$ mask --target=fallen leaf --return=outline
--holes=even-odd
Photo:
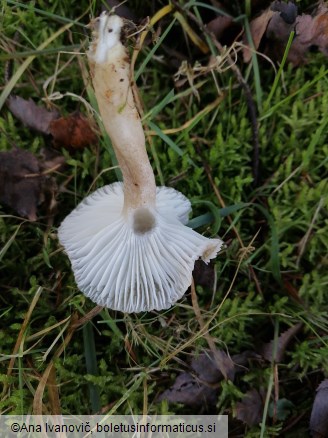
[[[191,367],[197,374],[199,378],[209,383],[218,382],[216,381],[222,380],[223,376],[221,372],[218,368],[216,364],[216,360],[223,366],[227,376],[229,380],[233,381],[235,376],[235,365],[233,361],[224,351],[218,349],[215,351],[216,359],[214,356],[213,352],[207,351],[193,358],[191,363]]]
[[[192,359],[191,363],[191,367],[193,371],[197,374],[200,379],[211,383],[217,382],[223,378],[221,371],[218,368],[215,362],[212,352],[206,352],[200,354]]]
[[[307,62],[307,53],[314,48],[316,48],[328,57],[328,10],[327,3],[320,3],[318,7],[312,15],[306,14],[298,15],[298,7],[292,2],[288,2],[276,1],[260,15],[250,22],[250,28],[255,49],[259,48],[263,41],[264,52],[271,58],[280,61],[285,51],[287,42],[292,31],[295,31],[295,36],[288,53],[287,60],[296,66]],[[244,61],[248,63],[251,59],[251,53],[250,49],[247,45],[243,51]]]
[[[204,406],[215,405],[217,397],[217,388],[199,381],[191,374],[187,372],[178,375],[172,387],[164,391],[157,399],[158,402],[165,400],[172,403],[181,403],[192,406],[199,406],[206,405]]]
[[[62,147],[70,149],[81,149],[96,143],[99,141],[88,119],[79,112],[75,112],[69,116],[59,118],[50,122],[49,131],[53,137],[53,142],[55,147]]]
[[[291,327],[280,335],[278,339],[276,354],[274,358],[274,362],[278,363],[282,362],[286,349],[288,345],[295,335],[299,332],[303,325],[302,323],[298,323]],[[275,341],[273,340],[268,343],[264,344],[261,349],[260,352],[263,358],[271,362],[273,359],[275,345]]]
[[[328,9],[327,4],[321,4],[318,9],[317,14],[314,18],[314,23],[313,27],[315,30],[315,36],[312,40],[312,44],[317,44],[319,50],[327,56],[328,56]]]
[[[321,3],[317,9],[312,15],[306,14],[298,15],[293,23],[286,22],[282,13],[274,16],[270,22],[266,33],[267,37],[273,41],[277,41],[281,44],[276,45],[276,58],[282,56],[291,31],[295,29],[295,37],[288,53],[288,61],[292,62],[294,66],[307,62],[307,53],[314,47],[326,55],[328,55],[328,9],[326,3]],[[291,21],[292,17],[288,20]]]
[[[36,157],[31,152],[16,148],[8,152],[0,152],[0,202],[8,206],[14,210],[20,215],[34,222],[37,218],[36,212],[38,204],[42,201],[41,177],[39,173],[40,169],[39,163]]]
[[[196,260],[194,267],[193,273],[193,277],[196,284],[199,285],[209,288],[213,288],[214,283],[215,279],[215,272],[214,263],[212,262],[206,265],[202,261],[198,260]]]
[[[262,419],[263,410],[264,404],[264,398],[261,390],[261,393],[255,389],[252,389],[246,393],[241,402],[236,402],[236,418],[251,427],[260,423]]]
[[[45,108],[37,105],[32,99],[26,100],[18,96],[11,95],[7,100],[7,104],[9,109],[15,117],[19,120],[26,126],[31,129],[38,131],[44,134],[49,134],[49,126],[50,122],[58,118],[59,114],[57,110],[49,111]]]
[[[37,209],[39,204],[44,203],[47,209],[47,215],[49,221],[54,213],[56,205],[56,197],[58,189],[55,179],[50,175],[54,172],[59,170],[64,164],[64,157],[52,154],[51,158],[48,152],[40,161],[30,152],[16,147],[8,152],[0,152],[0,203],[6,205],[11,208],[23,217],[25,217],[32,221],[37,220]]]
[[[269,8],[260,15],[250,22],[250,31],[253,42],[254,48],[256,51],[259,48],[262,38],[266,31],[268,24],[272,17],[275,13]],[[252,57],[252,52],[250,48],[246,42],[246,35],[244,38],[245,46],[243,50],[243,56],[244,62],[248,63]]]
[[[219,382],[223,379],[223,375],[216,365],[212,351],[205,351],[194,357],[191,362],[190,367],[190,372],[185,372],[178,375],[174,383],[170,388],[166,390],[158,397],[157,401],[166,400],[173,403],[181,403],[192,406],[207,406],[214,405],[217,399],[217,395],[219,388]],[[247,351],[237,355],[233,355],[230,359],[221,349],[216,351],[224,358],[229,358],[229,364],[233,363],[234,369],[232,370],[230,364],[228,373],[231,380],[233,380],[235,373],[244,371],[249,358],[255,355],[254,353]]]
[[[223,15],[219,15],[208,23],[207,26],[208,30],[212,32],[218,40],[220,40],[222,36],[233,23],[233,19],[231,17]]]
[[[318,387],[315,399],[313,404],[310,421],[310,430],[313,438],[328,438],[328,379],[324,379]]]
[[[266,32],[266,37],[270,40],[269,47],[273,54],[275,47],[272,45],[278,42],[286,45],[291,32],[295,30],[295,23],[290,24],[284,20],[279,12],[274,12],[271,19],[268,24]]]
[[[291,24],[295,23],[296,18],[298,14],[298,9],[296,4],[292,2],[287,2],[287,3],[280,1],[274,1],[271,6],[271,10],[274,11],[280,12],[281,17],[286,23]]]
[[[295,48],[300,52],[305,52],[311,48],[316,47],[323,53],[327,56],[328,54],[328,9],[325,5],[321,4],[313,17],[309,15],[303,15],[297,18],[296,23],[296,29]]]
[[[18,96],[10,96],[7,100],[7,104],[11,112],[26,126],[43,134],[47,135],[52,134],[54,146],[58,148],[63,147],[69,149],[82,149],[98,142],[98,139],[92,122],[78,111],[66,117],[60,117],[59,111],[48,111],[45,107],[39,106],[31,99],[26,100]]]

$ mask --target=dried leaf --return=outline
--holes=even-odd
[[[11,151],[0,153],[0,202],[12,208],[20,215],[34,222],[37,218],[36,212],[38,204],[42,201],[42,193],[39,161],[31,152],[16,148]]]
[[[216,399],[217,389],[214,387],[199,381],[191,374],[186,372],[178,375],[172,387],[166,390],[158,397],[158,401],[166,400],[173,403],[181,403],[192,406],[213,405],[216,403]]]
[[[226,31],[233,23],[233,21],[231,17],[223,15],[220,15],[212,20],[207,24],[207,28],[213,33],[218,40],[219,40]]]
[[[290,48],[288,55],[288,61],[295,66],[305,63],[307,60],[307,54],[310,49],[316,48],[328,56],[328,10],[327,3],[321,3],[312,15],[307,14],[297,15],[298,9],[296,5],[292,2],[274,1],[267,10],[250,22],[250,29],[255,49],[258,49],[262,41],[265,48],[265,52],[269,57],[280,61],[283,55],[291,32],[295,30],[295,37]],[[251,59],[251,50],[246,46],[243,51],[244,61],[248,63]]]
[[[165,400],[176,403],[181,403],[192,406],[213,405],[216,403],[219,386],[218,383],[224,378],[221,372],[217,367],[212,351],[206,351],[193,358],[191,364],[191,372],[186,372],[179,374],[173,385],[159,396],[158,401]],[[231,373],[231,366],[229,370],[230,377],[233,381],[234,374],[243,370],[248,361],[248,358],[254,355],[254,353],[247,351],[237,355],[232,356],[231,359],[221,350],[216,351],[224,358],[229,358],[229,364],[231,363],[235,366]]]
[[[211,383],[217,382],[223,378],[223,376],[221,372],[218,368],[216,364],[212,352],[206,352],[199,355],[193,358],[191,363],[191,367],[195,373],[199,376],[200,379],[205,381]]]
[[[279,13],[277,11],[270,21],[267,29],[266,36],[269,40],[269,45],[268,54],[273,56],[277,59],[281,58],[291,31],[295,30],[296,34],[288,54],[288,61],[293,63],[296,66],[307,62],[307,54],[309,50],[315,47],[327,56],[328,54],[328,9],[326,3],[321,3],[313,15],[303,14],[296,17],[295,21],[291,22],[294,17],[294,13],[292,13],[290,7],[288,11],[284,10]]]
[[[255,389],[252,389],[246,393],[242,401],[236,404],[236,418],[248,425],[250,427],[260,423],[262,419],[262,416],[264,404],[264,398],[262,394]]]
[[[18,96],[10,96],[7,101],[8,106],[10,110],[24,125],[45,135],[52,134],[54,146],[59,148],[62,147],[70,149],[81,149],[97,143],[98,139],[93,126],[87,118],[77,111],[67,117],[61,117],[57,111],[49,111],[45,108],[37,105],[32,99],[26,100]]]
[[[201,261],[200,260],[196,260],[193,272],[193,277],[196,284],[199,285],[209,288],[213,288],[214,283],[215,279],[215,274],[214,263],[205,264]]]
[[[303,15],[299,17],[296,21],[296,28],[297,38],[295,38],[295,45],[299,51],[306,51],[315,46],[319,50],[326,55],[328,55],[328,7],[322,4],[319,7],[313,18],[309,15]]]
[[[208,351],[199,355],[193,359],[191,363],[191,367],[197,374],[200,379],[205,381],[209,383],[217,382],[223,378],[221,371],[217,368],[217,361],[223,366],[227,376],[233,382],[235,374],[235,366],[233,361],[224,351],[216,349],[215,353],[216,357],[215,358],[213,352]]]
[[[8,107],[15,117],[21,121],[24,125],[30,128],[40,132],[44,134],[49,134],[49,126],[50,122],[58,118],[60,114],[56,111],[48,111],[46,108],[38,106],[36,104],[32,99],[26,100],[18,96],[12,96],[7,99],[7,103]]]
[[[276,363],[282,362],[286,349],[289,343],[300,330],[303,324],[299,323],[289,328],[279,336],[276,354],[274,360]],[[271,362],[273,360],[274,348],[274,339],[268,343],[264,344],[261,349],[260,354],[267,360]]]
[[[32,221],[37,220],[37,208],[40,203],[45,202],[47,209],[48,220],[53,213],[56,205],[57,185],[55,179],[49,175],[63,166],[64,162],[64,157],[56,155],[49,156],[40,161],[31,153],[16,147],[12,151],[0,153],[0,202],[8,206],[14,210],[20,215],[27,218]]]
[[[280,12],[281,17],[285,22],[289,24],[293,24],[295,21],[298,13],[298,9],[294,2],[290,2],[286,3],[281,1],[274,1],[272,5],[271,6],[271,10],[274,11]]]
[[[318,388],[312,409],[310,421],[310,430],[313,438],[328,438],[328,379],[323,380]]]
[[[67,117],[62,117],[56,120],[50,121],[49,131],[53,137],[54,146],[75,149],[81,149],[97,143],[97,137],[88,119],[79,112],[76,112]]]
[[[250,31],[252,38],[255,50],[259,48],[262,38],[267,28],[268,24],[275,12],[268,8],[259,16],[250,22]],[[243,50],[243,56],[244,62],[248,63],[251,59],[252,53],[249,47],[246,44]]]

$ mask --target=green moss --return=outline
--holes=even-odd
[[[274,80],[273,71],[260,65],[263,111],[258,115],[259,127],[260,184],[255,189],[252,184],[252,131],[244,95],[230,70],[215,76],[224,95],[222,102],[183,131],[178,130],[217,98],[217,88],[211,75],[206,76],[206,82],[198,88],[200,99],[186,86],[175,90],[175,94],[162,109],[147,118],[163,131],[174,128],[178,131],[167,135],[172,142],[165,142],[157,135],[151,137],[157,157],[150,156],[159,184],[161,172],[165,183],[181,191],[193,201],[208,201],[194,204],[194,217],[207,213],[210,204],[222,208],[207,175],[208,170],[227,207],[244,201],[248,206],[231,214],[232,225],[227,217],[221,218],[219,233],[230,246],[215,261],[216,281],[214,289],[197,285],[199,305],[216,345],[231,354],[251,350],[258,354],[259,346],[273,338],[275,323],[287,328],[301,320],[303,328],[289,345],[282,363],[278,365],[280,398],[294,404],[292,414],[296,417],[310,412],[315,386],[328,372],[327,355],[327,251],[328,247],[327,226],[327,75],[320,54],[307,65],[296,69],[287,66],[268,107],[266,103]],[[109,143],[104,140],[96,147],[75,152],[61,151],[66,160],[66,167],[55,177],[60,188],[57,196],[58,210],[52,225],[43,217],[36,223],[21,222],[7,207],[1,207],[0,242],[5,251],[0,250],[0,355],[0,381],[7,389],[0,399],[0,411],[14,413],[30,412],[40,377],[50,362],[54,360],[62,413],[88,414],[92,409],[90,386],[96,388],[102,406],[120,413],[141,413],[146,395],[150,413],[197,413],[197,409],[179,405],[156,404],[155,399],[187,365],[194,353],[208,347],[194,312],[189,292],[175,307],[164,312],[125,316],[105,309],[92,319],[93,341],[90,349],[79,326],[65,344],[72,319],[86,315],[95,305],[78,291],[68,260],[58,245],[56,230],[61,221],[89,191],[116,180]],[[20,27],[20,51],[32,51],[62,26],[51,14],[74,20],[82,12],[98,11],[100,3],[83,1],[73,9],[68,1],[36,2],[44,14],[37,13],[32,4],[26,9],[4,4],[1,33],[8,41]],[[44,82],[56,73],[53,91],[68,92],[87,98],[78,60],[70,54],[45,54],[41,53],[19,79],[13,92],[42,104]],[[257,356],[233,382],[223,382],[218,395],[216,412],[233,414],[234,406],[250,388],[267,390],[273,372],[271,365]],[[159,61],[167,56],[161,47],[139,77],[139,83],[146,114],[166,98],[174,87],[173,72]],[[0,151],[8,151],[15,144],[38,155],[50,140],[26,128],[4,107],[0,116]],[[74,25],[70,32],[64,32],[51,44],[52,48],[78,44],[85,39],[83,26]],[[43,288],[21,338],[20,348],[25,352],[8,371],[9,362],[24,321],[39,287]],[[63,115],[82,107],[74,98],[66,97],[55,102]],[[283,419],[273,424],[269,415],[264,436],[278,436],[285,424]],[[242,429],[246,437],[259,437],[260,426]],[[295,427],[295,436],[306,436],[305,420]],[[87,372],[86,361],[91,358],[98,365],[95,373]],[[214,226],[209,221],[199,230],[210,236]],[[46,389],[43,401],[50,410],[51,404]],[[247,248],[241,250],[234,228]],[[138,59],[138,67],[148,52],[146,48]],[[54,353],[64,345],[63,352],[56,358]],[[143,10],[147,2],[134,2]],[[4,77],[4,65],[0,64],[0,77]],[[14,72],[24,58],[15,61]],[[86,13],[80,23],[89,21]],[[253,88],[253,78],[248,78],[249,85]]]

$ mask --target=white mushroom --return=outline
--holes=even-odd
[[[103,14],[96,21],[92,44],[88,54],[94,88],[102,120],[112,142],[123,176],[123,181],[102,187],[83,200],[71,214],[65,218],[58,231],[59,239],[69,256],[78,287],[92,300],[100,305],[125,312],[136,312],[167,309],[181,298],[191,283],[195,260],[202,258],[206,263],[218,253],[224,243],[219,239],[208,239],[186,226],[191,208],[189,200],[175,189],[164,187],[156,187],[154,175],[146,151],[144,134],[139,115],[136,109],[131,88],[130,65],[126,51],[120,40],[120,33],[123,23],[120,17]]]

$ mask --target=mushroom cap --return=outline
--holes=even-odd
[[[136,312],[167,309],[180,299],[190,285],[195,261],[200,257],[207,263],[221,249],[223,242],[219,239],[208,239],[184,225],[188,220],[188,215],[191,209],[189,200],[179,192],[171,188],[157,186],[156,203],[155,207],[142,207],[123,212],[124,196],[122,183],[119,182],[102,187],[86,198],[67,216],[60,226],[58,232],[59,240],[64,247],[71,261],[78,288],[93,301],[99,305],[129,313]]]

